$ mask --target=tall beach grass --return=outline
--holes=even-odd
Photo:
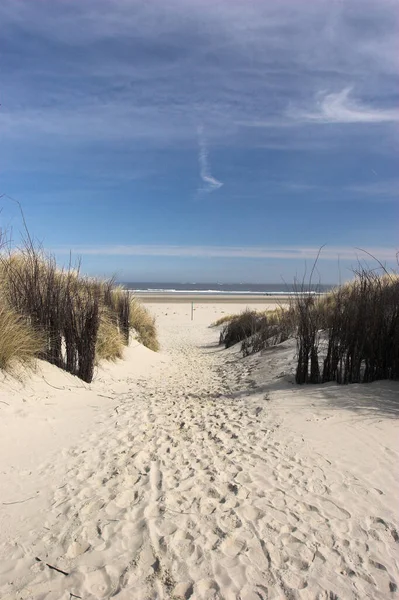
[[[114,360],[123,356],[123,348],[128,345],[132,331],[139,341],[153,350],[158,350],[155,322],[145,309],[125,290],[110,280],[105,281],[82,276],[79,266],[59,269],[54,258],[28,239],[21,249],[12,250],[6,244],[0,253],[0,369],[11,369],[17,362],[28,366],[36,357],[47,361],[77,376],[87,382],[92,382],[95,366],[102,360]]]
[[[399,276],[394,273],[378,274],[375,270],[363,269],[358,271],[353,281],[338,287],[321,299],[297,297],[294,302],[294,308],[296,312],[298,357],[296,376],[297,383],[318,383],[332,381],[339,383],[365,383],[383,379],[399,379]]]
[[[399,275],[395,273],[379,273],[373,269],[358,269],[352,282],[344,284],[321,296],[311,295],[300,290],[291,298],[288,306],[272,311],[260,312],[248,311],[236,316],[229,315],[220,333],[220,342],[228,347],[240,341],[243,355],[254,353],[292,337],[296,338],[297,344],[296,367],[296,382],[300,384],[309,383],[322,383],[334,381],[340,384],[355,383],[365,383],[383,379],[399,379]]]
[[[16,374],[20,367],[31,368],[34,366],[34,359],[42,352],[44,345],[44,338],[27,323],[26,320],[13,310],[5,305],[0,298],[0,370],[4,371],[11,374]]]
[[[147,308],[140,303],[136,298],[131,297],[130,303],[129,322],[129,327],[135,334],[138,341],[145,346],[154,351],[158,351],[159,349],[155,319],[150,313]]]

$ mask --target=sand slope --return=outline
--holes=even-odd
[[[395,437],[398,432],[395,407],[384,411],[399,390],[396,384],[373,386],[381,410],[371,419],[357,413],[359,391],[346,388],[299,388],[289,383],[293,349],[289,344],[279,350],[240,360],[236,350],[222,351],[214,344],[218,333],[205,327],[214,317],[209,308],[199,311],[193,324],[187,318],[187,307],[158,308],[163,353],[157,359],[147,354],[142,369],[132,359],[101,371],[97,382],[83,393],[97,395],[95,418],[91,415],[74,441],[57,449],[30,470],[34,483],[46,482],[34,499],[21,504],[0,505],[1,521],[11,523],[7,534],[3,532],[0,553],[0,598],[5,599],[52,599],[148,598],[305,599],[395,598],[399,580],[395,469],[398,457]],[[25,475],[20,471],[20,494],[26,497]],[[64,571],[67,575],[48,567],[46,563]],[[34,501],[36,512],[26,508]],[[107,403],[99,407],[100,397]]]

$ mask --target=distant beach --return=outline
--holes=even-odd
[[[281,302],[285,303],[297,291],[291,286],[280,284],[214,283],[160,283],[152,282],[148,283],[135,282],[122,284],[145,303],[163,303],[167,302],[174,303],[197,302],[201,303],[258,304],[275,304]],[[311,287],[306,287],[304,292],[314,294],[325,293],[334,286],[326,285],[320,286],[316,285]]]
[[[209,295],[215,297],[219,295],[227,296],[231,295],[242,296],[288,296],[295,293],[301,288],[301,284],[296,285],[282,283],[221,283],[209,282],[201,283],[193,282],[189,283],[183,282],[178,283],[174,282],[121,282],[125,288],[134,292],[138,295],[172,295],[179,294],[201,296]],[[332,284],[314,284],[310,286],[308,284],[304,286],[304,291],[315,293],[325,293],[335,286]]]
[[[135,292],[135,295],[144,303],[188,303],[213,304],[217,303],[236,304],[252,304],[267,305],[288,302],[289,295],[245,294],[224,293],[214,294],[198,293],[160,292]]]

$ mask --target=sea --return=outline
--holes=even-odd
[[[317,284],[313,285],[305,284],[291,285],[271,283],[218,283],[212,282],[208,283],[184,282],[186,283],[166,282],[123,282],[124,287],[136,293],[159,294],[193,295],[191,294],[216,295],[258,295],[270,296],[273,295],[288,295],[297,293],[299,291],[312,294],[322,294],[332,289],[333,285],[325,285]]]

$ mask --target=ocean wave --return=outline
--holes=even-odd
[[[215,290],[211,289],[205,290],[194,289],[190,290],[179,290],[172,288],[147,288],[137,289],[129,288],[129,291],[133,293],[158,294],[195,295],[248,295],[271,296],[281,295],[288,296],[297,294],[299,292],[291,291],[271,291],[249,290]],[[323,293],[312,290],[310,291],[300,291],[301,294],[317,295]]]

